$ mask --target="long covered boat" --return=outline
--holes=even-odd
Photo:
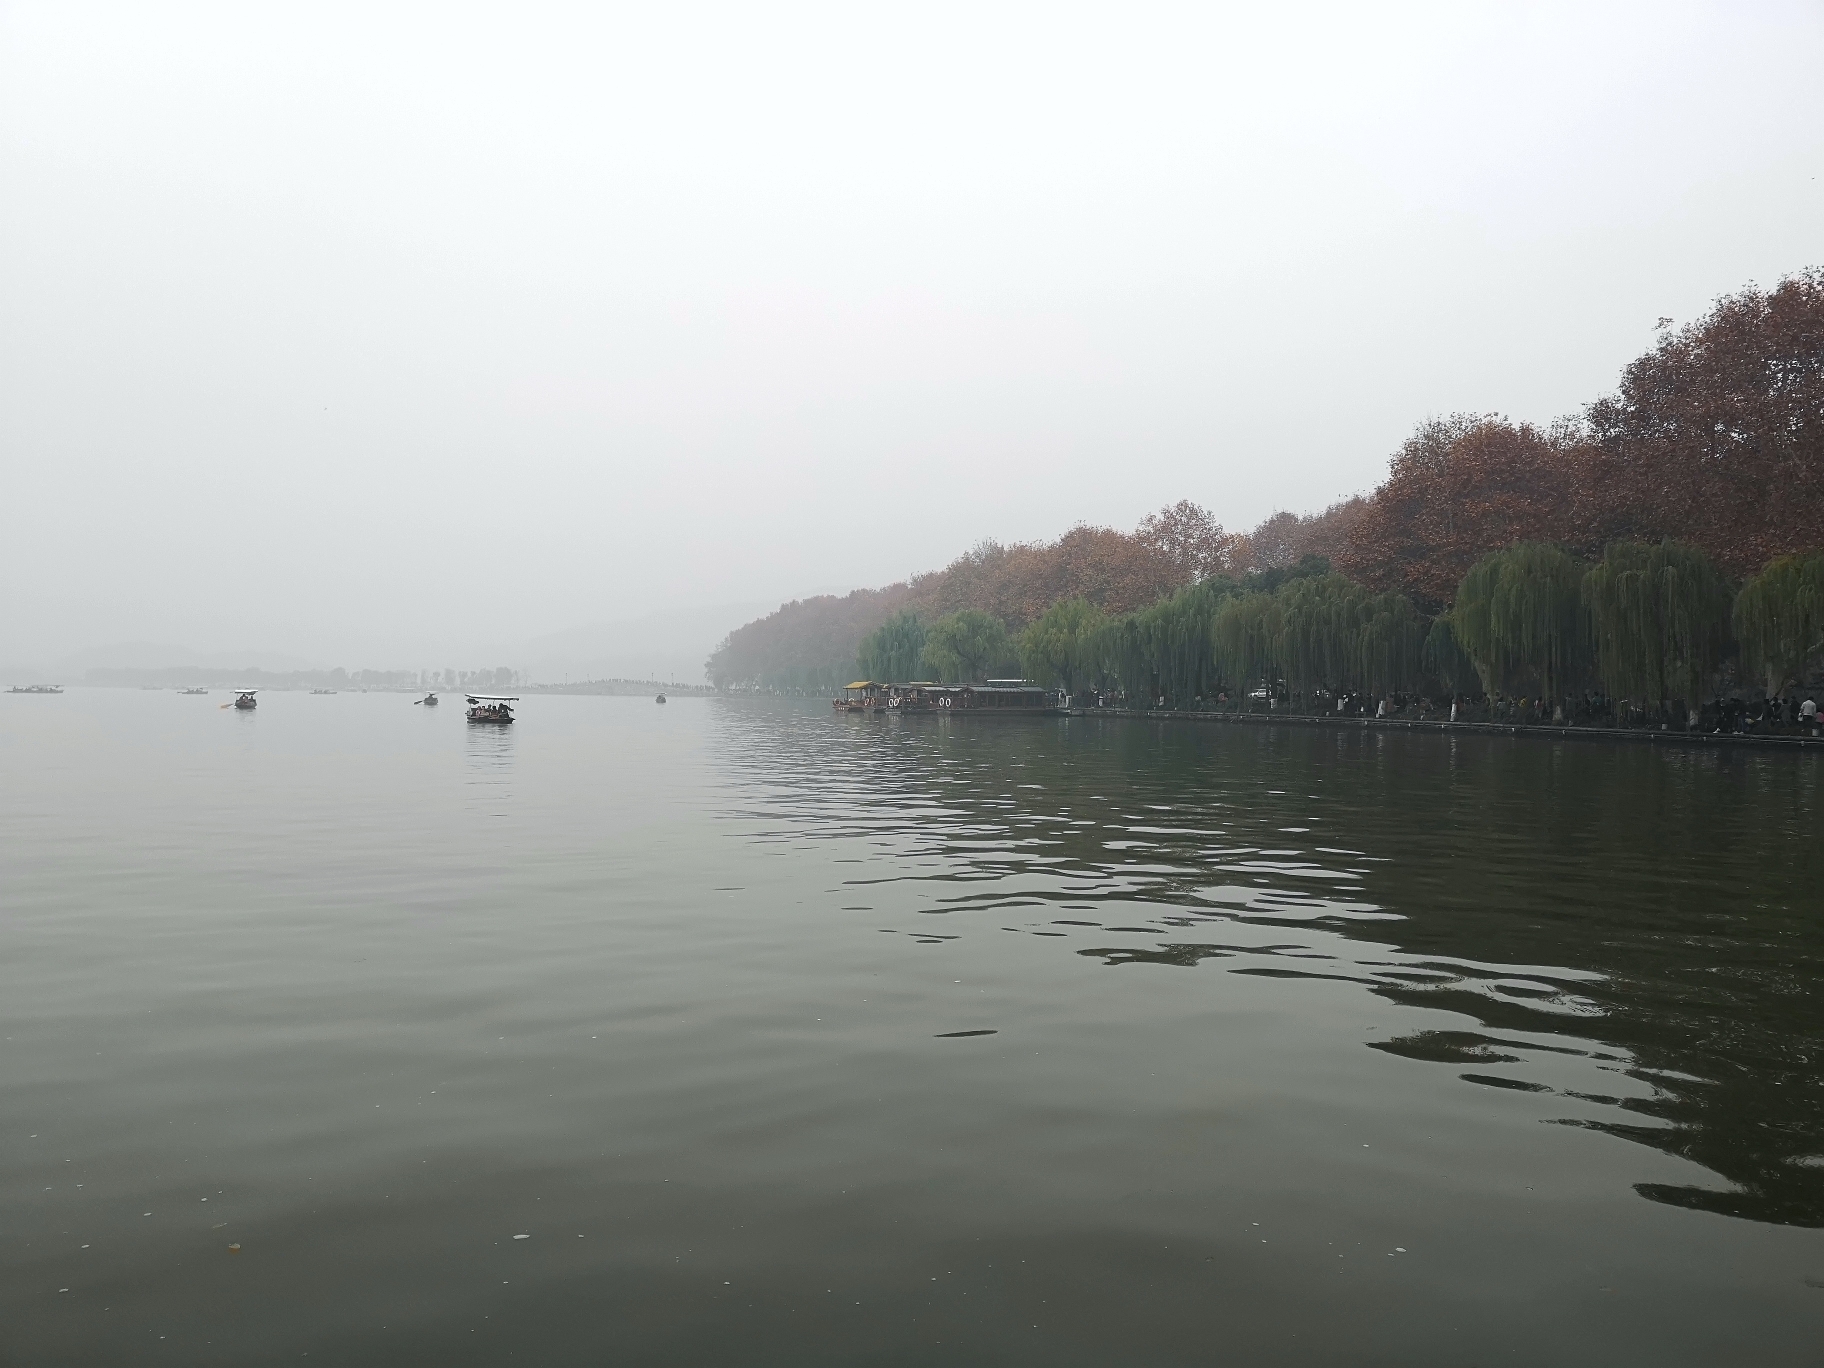
[[[1023,680],[991,680],[983,684],[941,684],[924,681],[897,683],[858,681],[845,687],[845,696],[832,701],[837,711],[877,714],[907,714],[1032,715],[1058,711],[1061,705],[1057,691]]]

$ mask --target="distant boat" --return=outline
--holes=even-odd
[[[429,692],[426,697],[418,700],[414,700],[414,705],[439,706],[439,700],[438,695],[434,692]]]
[[[179,690],[182,695],[206,695],[208,692],[207,688],[196,687]]]
[[[313,689],[310,691],[312,695],[333,695],[338,691],[327,689]]]
[[[517,696],[470,695],[466,695],[468,706],[466,716],[468,721],[474,723],[513,723],[511,704],[519,700]]]
[[[14,686],[8,690],[11,694],[62,694],[64,689],[60,686],[44,685]]]
[[[257,705],[257,689],[237,689],[235,698],[232,705],[235,709],[246,710],[254,709]]]
[[[657,695],[655,702],[659,704],[665,704],[667,700],[664,694],[661,693]]]

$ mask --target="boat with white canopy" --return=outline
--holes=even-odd
[[[518,700],[518,696],[501,696],[469,694],[467,698],[468,707],[466,715],[468,722],[501,723],[512,723],[514,719],[511,705]]]

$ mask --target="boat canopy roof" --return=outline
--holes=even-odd
[[[245,696],[250,696],[260,691],[258,688],[237,688],[233,691],[238,695]]]
[[[861,680],[847,684],[843,686],[845,690],[854,690],[881,687],[877,682],[869,680]]]
[[[470,694],[466,696],[472,701],[481,702],[501,702],[518,701],[518,696],[502,696],[490,695]]]
[[[1043,694],[1051,692],[1042,686],[1031,684],[958,684],[930,686],[934,692],[945,694],[975,693],[998,694]]]

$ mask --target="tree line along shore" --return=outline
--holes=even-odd
[[[1720,729],[1792,725],[1824,659],[1824,270],[1815,268],[1719,299],[1703,317],[1679,329],[1663,320],[1655,346],[1624,369],[1615,392],[1546,428],[1487,414],[1426,420],[1400,448],[1379,488],[1310,517],[1278,513],[1247,533],[1233,533],[1188,500],[1146,518],[1133,533],[1079,526],[1050,544],[979,546],[944,569],[883,589],[797,601],[729,635],[707,662],[716,687],[818,693],[855,678],[966,680],[1011,673],[1141,706],[1433,711],[1450,705],[1486,720],[1514,716]]]

